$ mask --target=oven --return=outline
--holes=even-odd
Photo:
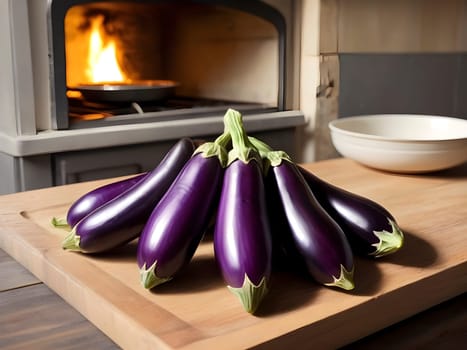
[[[302,1],[272,0],[259,1],[243,0],[138,0],[10,0],[1,2],[0,21],[2,28],[0,36],[2,82],[0,82],[1,102],[0,111],[4,116],[0,121],[0,171],[3,179],[0,194],[135,173],[152,169],[176,140],[184,136],[212,139],[223,131],[222,118],[228,107],[242,111],[247,132],[262,138],[276,148],[286,150],[294,159],[299,157],[298,134],[308,122],[300,102],[301,49],[303,9]],[[316,92],[313,85],[308,93],[312,100]]]

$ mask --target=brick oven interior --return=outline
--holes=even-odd
[[[66,12],[64,24],[66,86],[69,91],[86,84],[100,84],[110,82],[116,87],[119,79],[126,89],[127,94],[132,94],[131,86],[147,82],[173,82],[176,86],[174,95],[166,101],[150,100],[139,104],[142,110],[157,111],[194,106],[233,106],[243,109],[277,108],[284,102],[279,90],[280,77],[279,58],[283,53],[279,52],[279,33],[274,24],[246,11],[215,5],[189,3],[184,5],[162,2],[121,3],[117,2],[97,2],[74,6]],[[98,107],[100,102],[104,111],[113,110],[98,97],[112,98],[104,93],[86,85],[84,101],[92,92],[91,101],[84,106]],[[116,115],[131,114],[131,102],[141,102],[122,98],[115,103]],[[81,122],[80,118],[70,118],[69,122],[57,120],[58,128],[73,127],[88,127],[94,123]],[[79,117],[80,99],[68,99],[68,109],[73,106],[73,116]],[[54,41],[63,41],[60,29],[55,28],[56,33]],[[115,64],[101,62],[110,56],[114,56]],[[107,124],[119,121],[123,118],[107,118]],[[92,47],[99,46],[104,54],[93,52]],[[62,99],[64,94],[56,92],[56,99]],[[126,118],[127,122],[134,123],[136,118]],[[133,92],[134,98],[138,98],[137,92]],[[157,119],[164,113],[157,113]],[[142,119],[149,120],[146,114]],[[92,78],[93,68],[96,74]]]

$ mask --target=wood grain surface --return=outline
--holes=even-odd
[[[15,194],[0,197],[0,247],[21,263],[123,348],[134,349],[174,348],[183,349],[229,348],[271,348],[298,347],[311,340],[317,348],[335,348],[365,336],[467,291],[467,174],[465,168],[428,175],[407,176],[384,173],[365,168],[345,158],[305,165],[319,176],[339,186],[376,200],[392,212],[406,234],[406,245],[400,252],[383,260],[356,259],[356,290],[346,293],[316,285],[308,279],[292,273],[278,273],[274,275],[271,291],[257,316],[246,314],[233,295],[227,291],[219,274],[212,255],[212,243],[208,238],[203,242],[189,267],[174,280],[150,293],[139,285],[134,243],[107,254],[87,255],[63,251],[60,244],[66,232],[50,226],[51,216],[63,216],[72,201],[87,191],[111,180],[92,182]]]
[[[79,313],[17,262],[13,260],[10,256],[0,249],[0,350],[21,349],[82,349],[86,347],[94,349],[117,349],[120,348],[101,332]]]

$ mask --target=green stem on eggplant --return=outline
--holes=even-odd
[[[232,139],[232,150],[229,151],[227,165],[238,159],[242,162],[247,163],[252,160],[256,160],[262,166],[262,161],[258,151],[250,142],[242,121],[242,115],[237,111],[229,108],[224,117],[224,124]]]
[[[377,249],[373,252],[369,254],[377,258],[385,256],[393,253],[401,248],[403,244],[404,239],[404,235],[402,231],[399,227],[396,222],[388,218],[389,223],[393,231],[391,232],[385,230],[377,231],[373,231],[374,235],[379,239],[379,242],[371,245]]]
[[[62,243],[62,248],[71,251],[81,251],[80,244],[80,236],[76,234],[76,232],[75,228],[73,228],[68,235],[67,235]]]
[[[224,132],[219,136],[212,142],[206,142],[200,145],[194,152],[194,154],[201,153],[204,158],[217,157],[221,163],[222,167],[226,167],[228,163],[228,155],[227,148],[231,140],[231,135],[229,131],[225,128]]]
[[[278,150],[279,151],[274,151],[271,147],[262,141],[254,137],[248,137],[249,141],[258,151],[261,157],[266,164],[264,165],[267,169],[270,166],[276,166],[280,165],[283,160],[287,161],[292,162],[292,160],[286,152]]]
[[[258,285],[255,285],[249,278],[245,273],[244,284],[239,288],[235,288],[228,285],[228,289],[239,298],[245,310],[249,313],[253,314],[256,310],[267,293],[268,295],[268,289],[265,276],[263,277]]]
[[[51,221],[51,223],[54,227],[64,229],[68,231],[71,229],[70,225],[68,224],[66,219],[65,218],[61,218],[53,217]]]
[[[152,265],[152,266],[148,268],[147,269],[145,263],[143,266],[140,271],[140,280],[143,287],[147,289],[151,289],[158,285],[166,282],[172,279],[172,277],[168,277],[164,278],[158,277],[155,272],[157,261],[155,261]]]
[[[333,278],[333,282],[329,283],[325,283],[326,286],[337,287],[341,288],[345,290],[350,290],[354,289],[355,285],[353,280],[354,270],[354,266],[349,272],[341,263],[340,268],[340,275],[338,278],[334,276],[332,276]]]

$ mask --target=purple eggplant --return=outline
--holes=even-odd
[[[143,173],[126,179],[104,185],[97,188],[85,194],[76,200],[70,207],[67,213],[66,220],[67,224],[71,227],[73,227],[82,219],[87,215],[105,203],[116,197],[140,181],[147,173]]]
[[[272,247],[271,234],[267,214],[266,197],[260,157],[256,150],[245,144],[246,136],[241,120],[241,116],[237,111],[226,115],[226,125],[232,136],[233,149],[228,156],[230,164],[226,167],[214,234],[214,253],[224,279],[230,289],[240,300],[246,312],[254,313],[268,291],[270,280],[272,260]]]
[[[395,252],[402,247],[404,239],[404,235],[393,216],[383,207],[379,204],[371,200],[333,185],[321,179],[315,175],[301,167],[299,167],[301,173],[304,177],[314,195],[324,208],[343,229],[356,253],[376,257],[381,257]]]
[[[227,158],[225,147],[230,140],[230,135],[222,134],[213,142],[208,142],[197,148],[194,155],[187,163],[180,174],[152,212],[140,236],[137,251],[137,261],[140,271],[141,284],[146,288],[150,289],[173,278],[191,259],[210,222],[216,208],[221,186],[224,169]]]
[[[137,237],[140,233],[145,223],[155,206],[166,192],[183,167],[193,154],[195,148],[192,140],[184,137],[174,145],[155,169],[148,173],[143,179],[127,190],[95,210],[77,223],[62,244],[64,249],[89,253],[93,253],[105,251],[128,242]]]
[[[107,202],[124,192],[138,182],[148,174],[146,172],[138,175],[122,180],[99,187],[85,194],[76,200],[70,207],[67,213],[66,219],[52,218],[52,224],[57,227],[63,227],[72,228],[83,218],[90,213]],[[193,141],[195,149],[206,141],[205,140],[195,139]]]
[[[349,290],[354,288],[353,277],[354,267],[353,254],[349,243],[341,227],[333,220],[319,203],[311,191],[297,167],[284,152],[278,151],[274,152],[265,144],[254,138],[250,138],[251,142],[262,152],[262,156],[270,161],[269,171],[273,172],[274,181],[281,200],[281,205],[285,214],[295,248],[304,262],[309,273],[317,282],[325,285],[338,287]]]
[[[291,235],[288,221],[282,206],[280,194],[276,186],[274,175],[272,171],[268,171],[265,178],[266,197],[267,205],[268,217],[271,229],[271,233],[273,246],[273,271],[283,271],[292,270],[301,273],[306,273],[305,264],[296,250],[292,235]]]

